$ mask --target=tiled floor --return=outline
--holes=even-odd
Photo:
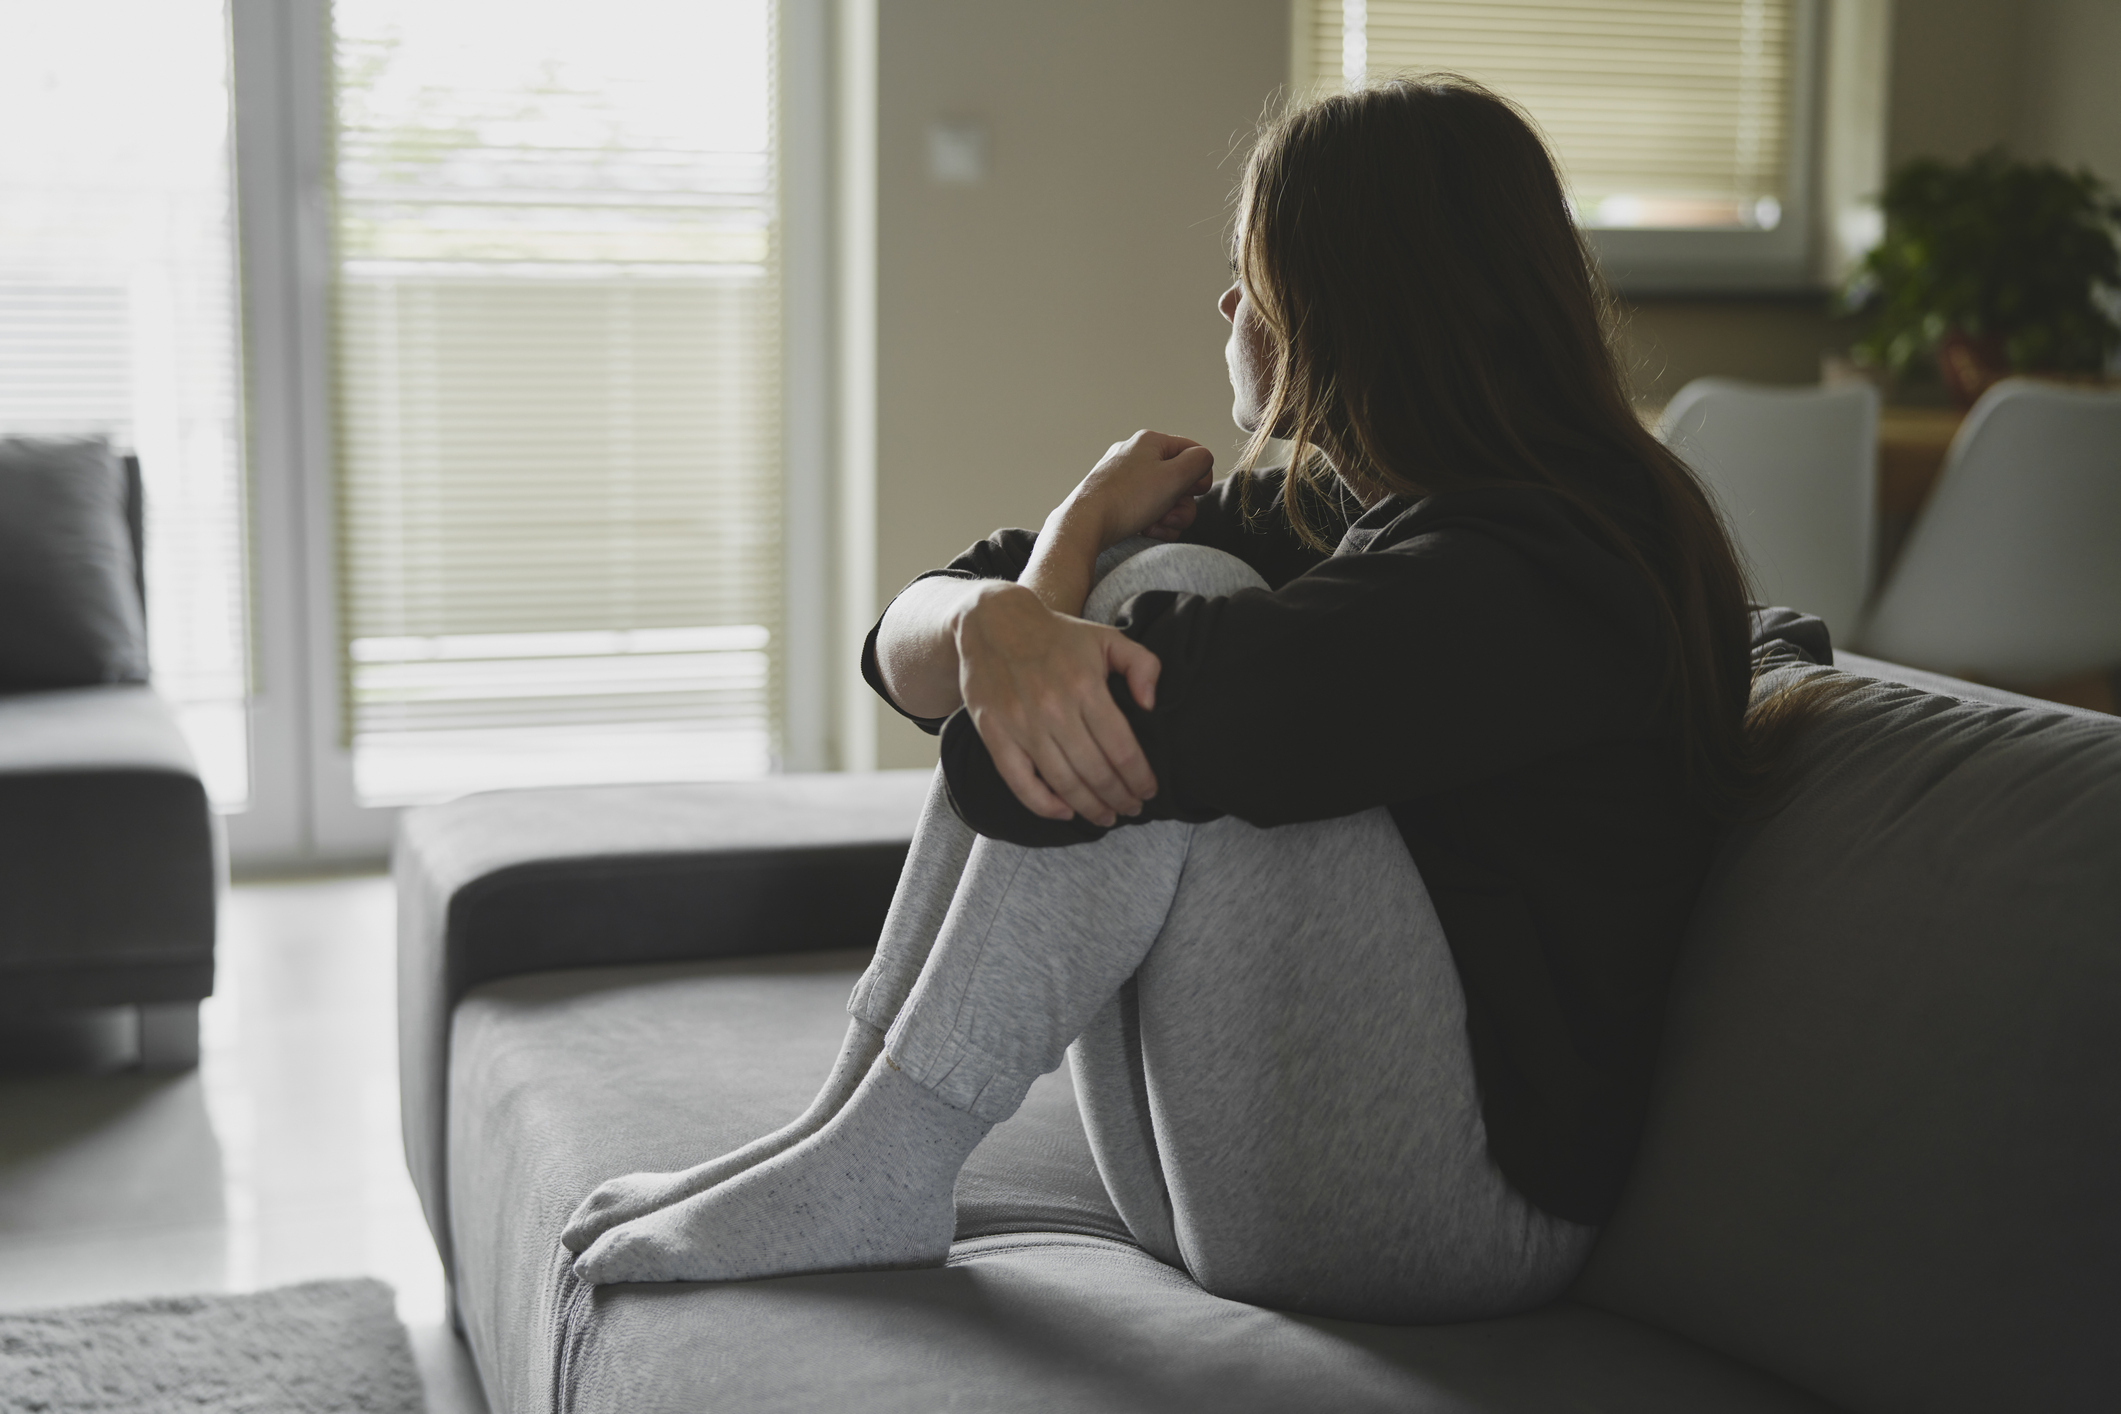
[[[396,1087],[392,889],[387,877],[242,884],[226,897],[216,992],[203,1009],[203,1059],[198,1071],[162,1077],[123,1073],[29,1074],[19,1053],[0,1074],[0,1310],[169,1293],[248,1290],[325,1277],[371,1274],[393,1285],[427,1384],[431,1414],[486,1414],[469,1358],[444,1323],[442,1275],[402,1159]]]

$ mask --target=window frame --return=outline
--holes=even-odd
[[[1622,295],[1744,294],[1810,291],[1821,287],[1817,256],[1824,44],[1823,0],[1793,0],[1789,102],[1786,107],[1789,196],[1780,221],[1774,230],[1583,228],[1609,283]],[[1292,0],[1290,14],[1292,94],[1314,92],[1313,18],[1320,4],[1335,4],[1338,0]]]

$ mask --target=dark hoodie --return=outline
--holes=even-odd
[[[1500,483],[1375,505],[1350,524],[1330,557],[1301,546],[1277,508],[1249,524],[1228,481],[1207,495],[1186,540],[1225,550],[1255,566],[1272,587],[1212,599],[1173,591],[1142,592],[1123,605],[1116,624],[1162,660],[1154,711],[1141,711],[1119,676],[1111,685],[1156,775],[1160,792],[1133,821],[1238,817],[1262,828],[1388,806],[1428,889],[1461,975],[1490,1152],[1510,1182],[1543,1211],[1580,1223],[1601,1224],[1616,1207],[1642,1129],[1668,985],[1685,923],[1721,832],[1686,787],[1678,751],[1655,706],[1665,654],[1650,588],[1554,492]],[[913,720],[942,736],[941,757],[955,809],[979,833],[1030,847],[1066,846],[1106,833],[1080,818],[1058,823],[1032,814],[1014,798],[963,710],[944,720]],[[937,574],[1016,579],[1036,542],[1028,531],[1002,531],[972,547]],[[885,700],[871,632],[864,674]],[[1279,494],[1278,475],[1255,482],[1256,500]]]

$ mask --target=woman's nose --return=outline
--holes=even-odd
[[[1225,319],[1234,323],[1237,308],[1241,295],[1241,286],[1234,282],[1222,295],[1219,302],[1219,309]]]

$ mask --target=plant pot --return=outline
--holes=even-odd
[[[2011,374],[2004,339],[1996,334],[1974,336],[1954,328],[1945,334],[1938,346],[1936,355],[1941,377],[1955,405],[1962,410],[1969,409],[1987,389]]]

